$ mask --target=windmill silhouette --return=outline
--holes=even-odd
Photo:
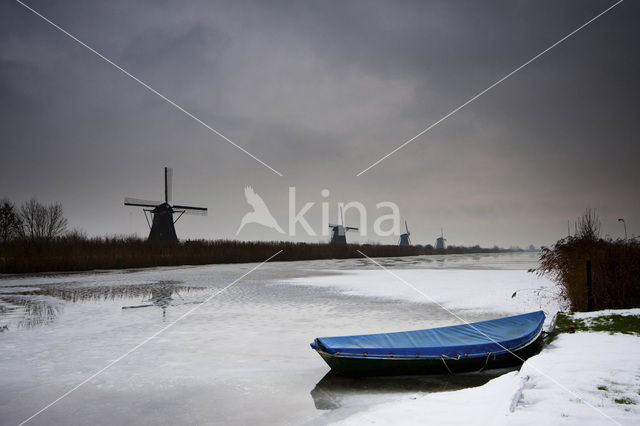
[[[436,249],[445,249],[445,244],[446,240],[443,235],[443,231],[441,227],[441,236],[437,238],[436,243]]]
[[[399,246],[410,246],[412,245],[409,237],[410,233],[408,229],[407,221],[405,219],[405,225],[406,233],[401,234],[399,240]]]
[[[164,181],[165,187],[164,196],[165,202],[155,201],[125,197],[124,201],[124,205],[142,207],[148,224],[150,228],[148,241],[178,241],[174,224],[181,218],[183,214],[198,215],[207,215],[208,209],[204,207],[198,207],[182,205],[171,205],[172,199],[172,168],[164,167]],[[148,213],[152,214],[152,223],[149,223]],[[178,214],[177,218],[173,220],[173,214]]]
[[[335,224],[329,224],[329,226],[332,230],[332,235],[331,239],[330,244],[347,244],[346,237],[346,232],[354,230],[356,231],[359,229],[356,227],[348,227],[344,226],[344,220],[342,208],[340,208],[340,214],[339,221],[342,224],[333,225]]]
[[[249,205],[253,207],[253,211],[249,212],[242,218],[241,223],[236,233],[237,236],[246,224],[253,223],[257,223],[276,230],[281,233],[285,233],[274,218],[263,199],[254,191],[252,187],[248,186],[244,189],[246,201]]]

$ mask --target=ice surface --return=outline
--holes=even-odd
[[[361,381],[356,384],[325,377],[328,367],[308,345],[316,336],[406,330],[454,324],[459,321],[440,307],[411,293],[404,285],[365,259],[304,262],[272,262],[259,269],[32,420],[29,424],[280,424],[325,423],[338,420],[408,394],[449,390],[481,385],[498,374],[406,380]],[[0,368],[0,424],[18,424],[193,307],[255,266],[251,264],[225,265],[2,277],[0,281],[0,330]],[[446,256],[387,259],[383,263],[468,322],[539,309],[553,310],[551,283],[526,272],[534,259],[527,253],[519,255]],[[121,309],[142,304],[148,307]]]
[[[304,278],[291,281],[297,283],[337,288],[346,295],[363,296],[401,300],[409,302],[436,304],[450,310],[462,310],[472,312],[486,312],[510,314],[524,313],[539,309],[544,310],[549,320],[561,308],[561,303],[557,286],[547,279],[522,270],[497,270],[415,269],[393,270],[393,275],[383,269],[374,270],[346,271],[339,275],[317,277],[312,280]],[[448,322],[455,318],[446,317]]]

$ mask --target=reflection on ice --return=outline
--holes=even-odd
[[[310,393],[313,399],[316,409],[321,410],[329,410],[338,409],[351,398],[366,397],[377,394],[410,393],[423,393],[442,392],[459,390],[464,388],[480,386],[494,378],[517,369],[515,368],[490,370],[480,372],[449,375],[403,376],[373,377],[345,377],[329,371],[316,385]]]
[[[40,294],[34,295],[5,293],[0,296],[0,319],[2,323],[1,327],[8,332],[11,324],[17,327],[32,327],[49,323],[61,312],[63,304],[59,299]]]
[[[14,327],[32,327],[52,322],[62,311],[66,302],[71,303],[139,298],[142,304],[131,306],[123,306],[123,309],[156,306],[160,307],[165,318],[167,306],[173,305],[174,295],[181,299],[184,303],[200,303],[198,302],[185,302],[182,294],[202,287],[185,286],[179,281],[158,281],[154,283],[126,285],[106,285],[90,286],[80,283],[71,283],[36,285],[31,286],[27,285],[2,287],[0,294],[0,328],[8,330]]]
[[[168,307],[173,304],[174,298],[172,297],[174,294],[179,297],[183,302],[178,304],[199,304],[203,301],[196,301],[186,302],[181,295],[179,290],[184,290],[187,292],[194,287],[178,287],[174,285],[178,282],[161,282],[156,285],[152,285],[150,289],[151,296],[143,301],[147,303],[137,305],[123,306],[122,309],[133,309],[157,306],[161,308],[163,319],[166,319],[166,312]]]

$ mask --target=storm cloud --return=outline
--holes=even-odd
[[[590,206],[600,213],[604,232],[618,238],[622,231],[617,217],[626,218],[630,234],[640,234],[639,168],[640,54],[639,4],[624,2],[420,138],[357,178],[360,171],[614,3],[608,0],[534,1],[289,1],[72,1],[58,2],[30,0],[28,4],[285,175],[278,176],[155,95],[14,1],[0,3],[0,195],[21,202],[32,197],[62,203],[71,225],[94,235],[148,232],[141,211],[121,205],[124,196],[157,199],[162,195],[162,166],[174,167],[174,201],[210,207],[209,216],[180,219],[176,229],[182,238],[233,238],[243,215],[248,211],[242,189],[251,184],[284,227],[288,217],[288,187],[296,186],[299,205],[316,202],[306,218],[320,233],[320,201],[330,202],[332,219],[337,215],[337,202],[360,201],[368,207],[370,228],[380,201],[394,201],[410,225],[414,243],[433,243],[442,226],[451,244],[546,245],[565,235],[567,224]],[[274,239],[283,237],[257,225],[245,227],[238,239]],[[394,243],[398,237],[351,236],[352,240]],[[300,233],[291,240],[316,241],[323,239]],[[357,226],[357,215],[350,213],[346,221]],[[331,190],[326,200],[319,195],[324,188]]]

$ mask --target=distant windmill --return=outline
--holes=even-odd
[[[150,229],[148,240],[153,241],[178,241],[174,224],[178,221],[183,214],[202,215],[207,215],[208,208],[179,205],[171,205],[172,199],[172,169],[165,167],[164,172],[164,176],[165,190],[164,195],[165,201],[151,201],[126,197],[124,200],[124,205],[142,207]],[[151,225],[146,213],[151,213],[153,217]],[[173,220],[173,214],[178,214],[177,218]]]
[[[344,227],[344,219],[343,215],[342,208],[340,208],[340,215],[339,220],[342,223],[337,225],[329,224],[329,226],[332,230],[332,235],[331,239],[330,244],[347,244],[346,237],[346,232],[353,230],[357,231],[359,229],[355,227]]]
[[[438,237],[436,241],[436,249],[445,249],[445,242],[446,240],[443,235],[443,231],[441,227],[441,237]]]
[[[408,229],[407,221],[405,219],[405,225],[406,233],[401,234],[399,240],[399,246],[410,246],[412,245],[410,239],[410,233]]]

